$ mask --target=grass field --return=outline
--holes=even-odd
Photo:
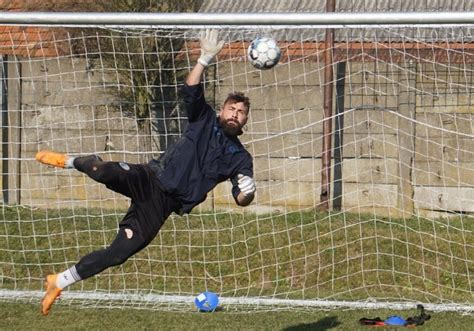
[[[397,219],[345,213],[333,214],[308,211],[269,215],[254,215],[234,214],[226,212],[170,218],[152,244],[121,266],[108,269],[100,275],[72,286],[72,291],[116,292],[193,295],[207,289],[226,297],[265,297],[298,299],[353,300],[379,299],[386,301],[448,302],[473,304],[474,244],[474,219],[463,217],[434,220],[421,218]],[[45,274],[64,270],[88,252],[105,247],[115,236],[117,226],[122,214],[116,211],[86,209],[36,210],[26,208],[2,207],[0,224],[0,283],[2,289],[41,290]],[[132,301],[116,303],[123,307],[147,308],[160,310],[160,307],[140,305]],[[163,314],[155,311],[149,315]]]
[[[285,311],[258,313],[236,314],[223,312],[209,313],[181,313],[149,311],[126,309],[79,309],[71,307],[56,306],[50,315],[46,317],[40,315],[38,305],[13,303],[0,303],[0,330],[167,330],[284,330],[288,331],[309,330],[373,330],[357,323],[359,319],[365,317],[380,317],[384,319],[389,316],[396,315],[406,318],[416,315],[416,310],[396,311],[381,310],[373,311]],[[422,326],[417,327],[418,330],[448,330],[453,331],[460,330],[465,331],[474,330],[474,316],[463,315],[443,312],[444,313],[431,313],[432,318]],[[381,328],[386,330],[391,328]]]

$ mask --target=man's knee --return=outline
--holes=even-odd
[[[126,262],[131,255],[115,254],[117,255],[112,255],[109,260],[109,266],[117,266],[122,264]]]
[[[132,230],[128,228],[127,228],[123,231],[125,231],[126,237],[128,239],[132,239],[133,237],[133,230]]]
[[[108,248],[109,252],[109,260],[112,266],[118,265],[122,264],[128,260],[128,258],[135,254],[137,250],[136,246],[140,244],[137,241],[138,238],[134,236],[133,230],[129,228],[126,228],[123,230],[125,235],[121,241],[119,245]]]

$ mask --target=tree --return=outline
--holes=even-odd
[[[98,59],[109,68],[116,68],[119,89],[114,90],[120,102],[120,108],[126,116],[134,116],[141,131],[146,138],[141,144],[145,151],[151,151],[151,129],[159,133],[164,133],[165,128],[180,131],[180,124],[177,119],[179,110],[175,86],[177,82],[182,81],[186,72],[176,70],[177,65],[176,51],[182,48],[183,39],[165,37],[164,31],[158,35],[156,31],[112,29],[107,30],[96,28],[78,28],[68,30],[69,39],[73,40],[72,49],[74,55]],[[163,0],[159,1],[147,0],[118,0],[114,1],[98,0],[94,1],[88,0],[79,1],[58,0],[54,1],[27,2],[24,10],[33,11],[59,12],[193,12],[198,10],[203,0]],[[164,150],[170,142],[166,136],[160,134],[158,149]],[[150,123],[152,113],[163,120]]]

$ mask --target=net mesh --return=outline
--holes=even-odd
[[[66,290],[64,303],[86,306],[133,307],[141,309],[190,309],[194,296],[206,289],[218,293],[227,308],[262,309],[318,305],[335,306],[378,303],[421,302],[443,307],[458,305],[472,310],[474,261],[474,205],[473,46],[472,26],[422,27],[338,28],[330,52],[335,63],[325,64],[325,29],[222,29],[221,36],[227,42],[214,64],[207,69],[204,79],[206,101],[218,110],[228,92],[239,90],[249,96],[253,107],[241,140],[253,156],[258,190],[254,203],[245,209],[235,206],[227,181],[210,192],[206,201],[186,216],[171,216],[151,245],[120,266],[111,268]],[[198,31],[175,29],[127,29],[11,28],[2,32],[2,140],[2,217],[0,221],[0,298],[36,300],[46,274],[66,270],[87,253],[109,245],[130,202],[76,171],[48,168],[34,161],[36,151],[47,149],[78,156],[94,153],[107,160],[141,163],[158,157],[183,134],[187,120],[178,92],[199,54]],[[324,121],[323,110],[324,90],[328,83],[334,85],[332,123],[329,211],[320,210]],[[253,38],[264,35],[278,40],[283,58],[274,69],[263,72],[248,64],[245,51]],[[325,69],[331,64],[334,79],[325,81]]]

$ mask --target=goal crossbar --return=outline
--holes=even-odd
[[[0,24],[55,25],[74,25],[131,26],[198,26],[219,25],[234,26],[238,25],[267,26],[289,25],[310,26],[340,25],[344,26],[357,25],[393,25],[416,24],[474,24],[474,12],[466,12],[359,12],[343,13],[339,12],[331,13],[322,12],[314,13],[272,13],[119,13],[75,12],[0,12]]]

